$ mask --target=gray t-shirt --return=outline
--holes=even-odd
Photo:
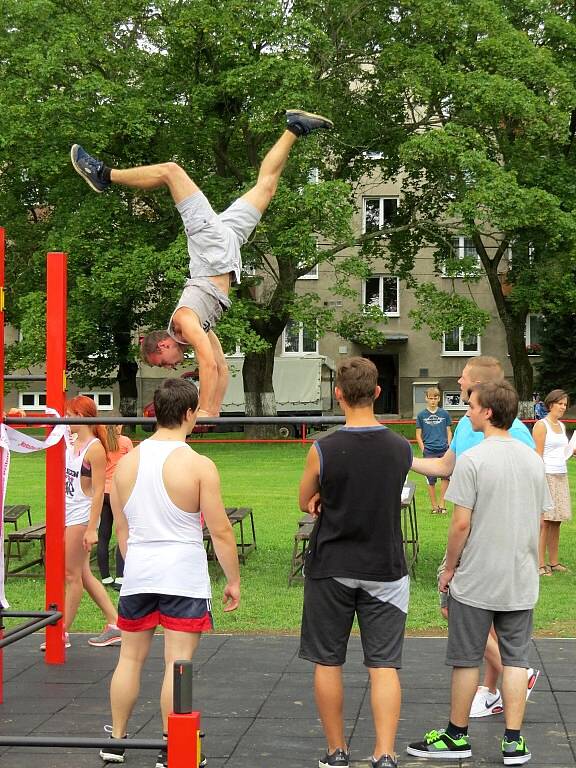
[[[515,439],[493,436],[487,438],[458,458],[446,496],[447,500],[472,510],[470,533],[461,555],[460,563],[450,584],[450,593],[458,602],[488,610],[507,611],[531,609],[537,603],[539,587],[538,564],[538,544],[541,512],[552,507],[542,459],[533,449]]]

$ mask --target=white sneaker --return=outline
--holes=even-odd
[[[500,714],[503,710],[503,704],[501,694],[497,688],[494,694],[485,686],[479,686],[473,700],[470,712],[470,718],[477,718]]]
[[[527,669],[528,680],[526,696],[527,701],[540,675],[540,670],[532,668]]]

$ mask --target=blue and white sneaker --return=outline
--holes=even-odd
[[[315,131],[320,129],[331,130],[334,126],[333,122],[324,116],[300,110],[286,110],[286,116],[287,128],[297,136],[306,136]]]
[[[74,168],[93,190],[100,193],[104,191],[110,186],[110,182],[105,180],[102,173],[105,166],[104,162],[97,159],[89,154],[78,144],[74,144],[71,149],[71,161]]]

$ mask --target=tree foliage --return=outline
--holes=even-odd
[[[75,141],[120,167],[172,160],[182,163],[220,211],[254,182],[262,155],[279,134],[285,107],[300,106],[332,115],[338,128],[331,134],[298,143],[286,169],[278,194],[243,255],[258,274],[243,281],[220,331],[228,348],[243,344],[252,392],[271,390],[270,357],[289,317],[374,344],[382,339],[383,313],[353,313],[351,279],[369,275],[377,258],[415,290],[425,310],[413,315],[418,326],[433,316],[432,337],[458,326],[481,332],[489,320],[452,280],[447,292],[416,282],[415,256],[424,244],[434,247],[437,272],[452,274],[456,264],[449,237],[456,231],[473,239],[507,336],[517,386],[525,398],[532,392],[532,374],[523,339],[525,314],[544,308],[551,276],[571,272],[575,253],[576,28],[569,4],[539,0],[408,0],[394,3],[353,0],[128,0],[3,0],[0,39],[0,217],[9,234],[8,318],[24,330],[22,344],[11,352],[12,365],[43,359],[40,325],[45,250],[67,250],[70,255],[69,361],[74,378],[101,383],[117,373],[125,397],[135,397],[136,351],[133,344],[136,329],[164,326],[178,294],[187,261],[180,220],[166,192],[115,191],[96,197],[70,169],[67,151]],[[370,176],[401,179],[403,191],[399,215],[391,228],[359,237],[350,230],[350,216],[360,181]],[[342,314],[321,306],[313,294],[297,297],[294,282],[319,261],[334,272],[334,293],[349,304]],[[559,280],[558,303],[569,312],[572,298]],[[310,169],[318,168],[320,184],[309,184]]]

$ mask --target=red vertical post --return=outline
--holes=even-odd
[[[4,287],[5,277],[5,232],[4,228],[0,227],[0,416],[4,419],[4,317],[5,291]],[[4,492],[2,472],[4,457],[2,448],[0,450],[0,507],[1,511],[0,520],[0,542],[4,540],[3,509],[3,498]],[[3,649],[0,649],[0,703],[3,703]],[[0,638],[4,637],[4,629],[3,622],[0,618]]]
[[[170,713],[168,717],[168,768],[198,768],[200,757],[200,711],[183,714]]]
[[[65,583],[65,444],[61,441],[46,450],[46,608],[64,611]],[[65,253],[47,253],[47,283],[46,328],[47,332],[46,353],[46,405],[55,409],[64,417],[66,380],[67,260]],[[65,662],[64,625],[62,620],[46,628],[46,649],[45,660],[47,664],[60,664]]]

